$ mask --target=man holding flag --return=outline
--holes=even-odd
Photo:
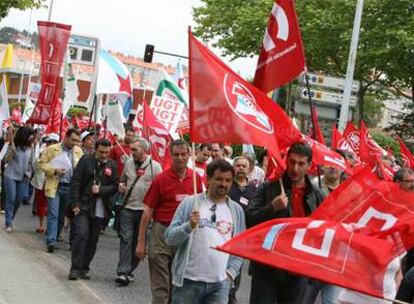
[[[252,227],[269,220],[277,218],[296,217],[305,217],[311,214],[323,200],[323,195],[320,189],[312,184],[307,174],[311,166],[312,158],[312,150],[307,144],[302,142],[295,144],[289,149],[286,162],[287,168],[281,179],[277,181],[269,181],[264,183],[260,186],[256,195],[249,204],[246,210],[246,219],[247,227]],[[305,291],[307,283],[307,279],[293,274],[283,270],[270,267],[252,262],[250,272],[252,276],[250,304],[269,303],[300,303]]]

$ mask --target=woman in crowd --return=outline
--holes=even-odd
[[[22,201],[24,199],[28,197],[28,187],[32,172],[33,148],[32,150],[33,130],[28,127],[20,127],[17,131],[13,140],[13,129],[11,128],[8,134],[9,140],[9,147],[5,157],[6,167],[4,172],[5,202],[5,227],[7,232],[11,232],[13,229],[13,220]]]

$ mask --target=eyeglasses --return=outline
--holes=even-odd
[[[216,221],[216,214],[217,204],[213,204],[212,207],[211,206],[209,210],[212,212],[211,218],[211,222],[215,223]]]

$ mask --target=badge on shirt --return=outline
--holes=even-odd
[[[248,199],[244,197],[240,197],[240,203],[247,206],[249,202],[249,200]]]
[[[107,166],[104,170],[104,174],[107,176],[111,176],[112,174],[112,169],[108,167]]]
[[[145,170],[141,168],[137,170],[136,171],[136,175],[140,177],[143,175],[144,175],[145,171]]]

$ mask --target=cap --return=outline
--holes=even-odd
[[[60,139],[58,134],[54,133],[49,133],[51,134],[47,135],[46,139],[47,143],[49,141],[54,141],[59,142]]]
[[[84,131],[83,133],[82,131],[80,138],[82,142],[86,137],[87,137],[91,135],[93,135],[93,133],[88,131]]]

